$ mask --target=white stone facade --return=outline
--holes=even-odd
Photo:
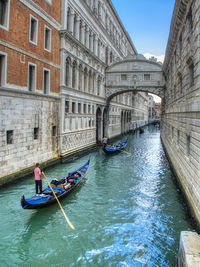
[[[0,127],[0,141],[1,145],[0,152],[0,162],[1,176],[5,176],[18,171],[32,165],[37,162],[43,162],[55,157],[58,155],[57,132],[59,131],[57,122],[59,119],[59,101],[53,98],[35,97],[35,95],[25,94],[16,94],[10,93],[6,95],[0,96],[0,116],[1,120]]]
[[[100,142],[104,135],[108,135],[109,138],[119,135],[124,132],[128,132],[131,128],[131,115],[129,120],[123,121],[126,113],[131,112],[132,107],[130,103],[127,107],[128,101],[131,103],[132,94],[123,94],[111,102],[108,111],[106,107],[105,75],[107,66],[112,64],[116,61],[125,57],[129,54],[136,54],[137,52],[128,35],[120,21],[110,1],[106,0],[82,1],[78,1],[74,2],[69,0],[65,6],[64,21],[63,29],[61,32],[61,125],[61,155],[66,155],[80,148],[90,146],[96,142]],[[107,118],[108,114],[112,117]],[[115,109],[115,112],[110,111]]]
[[[162,107],[162,118],[161,137],[171,162],[176,172],[178,179],[187,199],[193,214],[200,225],[200,173],[199,169],[200,163],[200,56],[200,22],[199,18],[200,10],[200,1],[182,0],[177,0],[175,5],[170,32],[163,69],[166,79],[166,85],[165,96]]]
[[[3,30],[8,31],[5,39],[0,40],[0,99],[1,103],[0,114],[0,139],[2,143],[0,149],[0,166],[2,170],[0,176],[5,176],[32,166],[37,162],[44,162],[59,157],[70,155],[78,151],[92,146],[101,141],[102,137],[106,135],[110,138],[126,133],[140,125],[144,125],[148,119],[148,98],[146,93],[130,92],[125,92],[112,98],[108,105],[107,101],[105,81],[107,67],[124,58],[129,54],[136,55],[137,52],[128,34],[124,28],[110,0],[95,0],[91,1],[81,0],[53,0],[49,3],[22,0],[10,2],[12,12],[19,6],[26,16],[18,16],[19,21],[13,21],[9,27]],[[29,34],[30,27],[34,23],[38,26],[34,28],[37,39],[33,40]],[[44,47],[44,32],[50,35],[48,41],[48,47]],[[14,30],[15,23],[21,23],[23,30],[18,27]],[[20,39],[20,46],[17,41],[17,36]],[[16,38],[11,38],[14,31]],[[17,63],[12,63],[14,56]],[[54,9],[57,4],[58,10]],[[25,40],[23,44],[21,40]]]

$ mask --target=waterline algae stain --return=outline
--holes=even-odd
[[[183,204],[183,200],[174,182],[174,178],[163,150],[158,129],[149,126],[142,135],[136,134],[128,135],[128,144],[126,148],[131,154],[119,153],[115,155],[106,155],[101,149],[91,154],[91,161],[89,170],[81,186],[65,199],[61,201],[62,206],[76,229],[72,232],[64,221],[57,204],[40,210],[22,210],[20,203],[20,196],[29,191],[31,196],[35,192],[33,176],[1,190],[0,195],[1,208],[0,213],[1,222],[0,243],[1,251],[0,258],[2,266],[72,266],[77,267],[104,266],[174,266],[179,244],[180,231],[193,230],[188,214]],[[70,163],[57,165],[45,172],[47,177],[60,179],[65,176],[67,171],[72,171],[88,160],[87,155]]]

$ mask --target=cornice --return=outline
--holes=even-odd
[[[113,41],[109,34],[108,33],[105,27],[101,24],[97,18],[88,6],[84,1],[84,0],[81,1],[81,2],[87,10],[90,15],[96,22],[99,26],[103,32],[104,36],[105,35],[112,45],[116,50],[119,55],[123,58],[124,58],[124,56],[120,49],[117,46]],[[135,53],[137,54],[137,52],[130,38],[130,37],[124,27],[120,20],[118,15],[116,11],[113,6],[112,11],[116,17],[117,21],[118,21],[120,26],[121,26],[121,30],[123,31],[129,42]],[[110,8],[111,8],[110,2],[109,1],[111,0],[105,0],[109,2]]]
[[[46,20],[49,24],[50,25],[56,29],[56,30],[60,30],[61,28],[61,24],[53,18],[46,12],[40,7],[37,4],[30,0],[19,0],[19,1],[35,13],[39,15],[42,19]]]
[[[167,46],[165,54],[165,59],[163,65],[163,70],[166,71],[168,65],[175,46],[176,42],[179,37],[179,34],[180,30],[184,24],[184,19],[186,15],[188,5],[193,1],[191,0],[176,0],[174,9],[171,22],[170,29]]]

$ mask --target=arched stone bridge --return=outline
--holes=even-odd
[[[106,97],[108,102],[115,96],[122,93],[132,91],[142,91],[154,94],[162,98],[164,97],[164,79],[162,69],[162,64],[153,60],[147,60],[143,55],[139,54],[137,55],[131,55],[127,57],[123,60],[115,63],[108,67],[106,71],[106,83],[105,81],[106,89]]]

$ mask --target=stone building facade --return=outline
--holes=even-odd
[[[61,28],[61,0],[53,1],[49,0],[43,1],[5,0],[7,1],[0,1],[0,161],[1,177],[18,171],[32,165],[36,162],[43,162],[52,158],[58,155],[58,142],[57,138],[59,129],[59,96],[60,74],[60,39],[59,32]]]
[[[84,0],[72,1],[68,0],[65,8],[63,29],[60,34],[61,38],[61,84],[60,88],[61,102],[61,133],[60,137],[61,147],[61,155],[63,156],[96,143],[100,141],[105,134],[110,138],[121,134],[127,132],[131,129],[131,114],[133,107],[133,93],[125,93],[113,98],[109,110],[109,116],[106,107],[105,75],[107,67],[111,65],[117,60],[123,59],[129,54],[138,54],[121,22],[111,2],[107,0]],[[138,93],[137,99],[147,98],[144,93]],[[141,116],[139,107],[137,116]],[[145,110],[147,110],[147,104],[144,100],[145,106]]]
[[[105,83],[106,69],[115,62],[125,58],[128,54],[137,55],[137,52],[128,34],[124,28],[110,0],[42,0],[0,0],[0,101],[1,105],[0,112],[0,164],[1,172],[0,177],[5,176],[32,166],[37,162],[44,162],[72,154],[76,152],[90,147],[101,141],[102,137],[106,135],[111,138],[127,132],[148,121],[147,93],[127,92],[112,98],[108,110]]]
[[[172,19],[170,32],[163,69],[166,81],[166,86],[164,100],[162,104],[162,118],[161,137],[170,160],[175,170],[181,186],[184,192],[196,221],[200,224],[200,139],[200,53],[200,47],[199,43],[200,37],[200,22],[199,18],[200,12],[200,1],[196,0],[177,0],[175,6]]]

